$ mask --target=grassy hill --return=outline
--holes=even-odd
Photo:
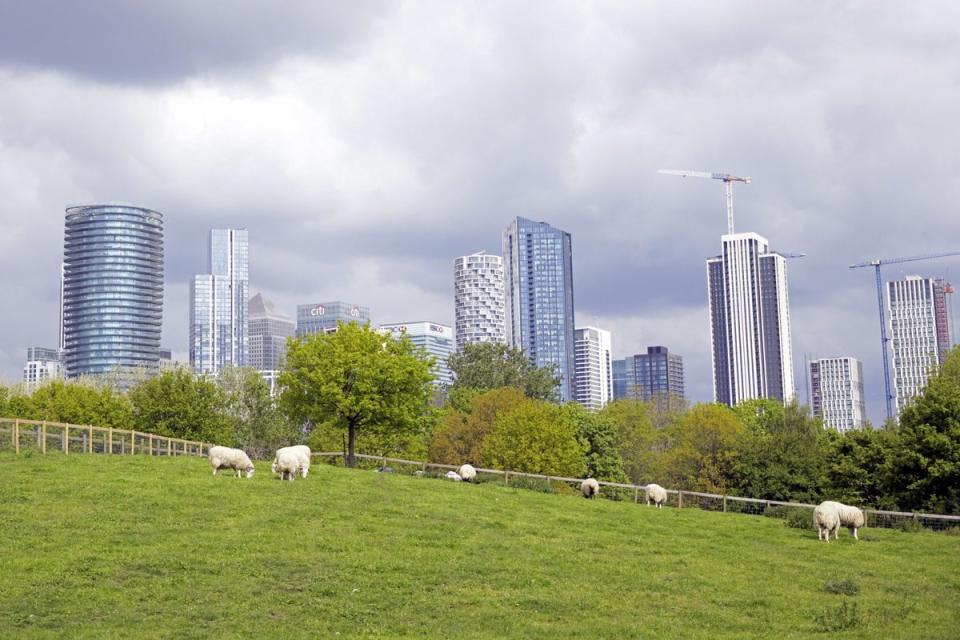
[[[866,529],[857,544],[843,530],[838,544],[818,544],[814,530],[789,529],[778,519],[692,510],[655,509],[623,503],[544,494],[490,484],[472,485],[316,465],[309,479],[286,484],[273,479],[265,463],[252,481],[212,476],[204,459],[0,454],[0,637],[398,637],[625,638],[808,637],[828,628],[848,626],[842,637],[895,637],[956,638],[960,629],[960,537]],[[858,595],[842,595],[824,588],[825,582],[847,580],[860,590]]]

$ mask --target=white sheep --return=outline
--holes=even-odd
[[[581,484],[580,488],[585,498],[593,499],[600,491],[600,486],[597,480],[593,478],[586,478]]]
[[[653,483],[646,485],[646,505],[654,504],[657,508],[661,508],[667,499],[667,492],[663,487],[657,484]]]
[[[272,465],[273,472],[280,475],[281,480],[286,480],[293,481],[296,475],[302,473],[302,454],[287,448],[278,451]]]
[[[278,449],[271,467],[273,473],[278,473],[278,461],[282,453],[290,453],[297,456],[300,462],[297,471],[302,478],[306,478],[310,467],[311,459],[311,450],[305,445],[296,445]]]
[[[458,482],[462,481],[462,477],[455,471],[450,471],[446,472],[445,478]]]
[[[464,464],[458,469],[458,474],[462,480],[467,482],[471,482],[475,479],[476,475],[476,470],[472,465],[468,464]]]
[[[236,471],[236,477],[241,477],[241,474],[245,473],[247,478],[252,478],[255,471],[254,467],[250,459],[244,451],[237,449],[221,446],[214,446],[209,449],[208,456],[209,461],[213,470],[213,475],[216,475],[220,469],[232,469]]]
[[[836,539],[841,526],[846,526],[854,537],[858,541],[858,529],[865,526],[865,518],[863,513],[859,508],[832,501],[824,501],[814,509],[813,521],[818,530],[818,540],[825,540],[829,543],[831,531]]]

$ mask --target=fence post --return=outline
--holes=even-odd
[[[135,451],[135,431],[131,430],[130,438],[131,450],[131,455],[134,455]]]
[[[41,438],[41,452],[45,454],[46,452],[47,427],[46,420],[42,422],[41,431],[42,435]]]
[[[678,495],[678,508],[682,508],[683,506],[683,492],[679,490]]]
[[[505,485],[508,486],[509,486],[509,471],[505,471],[504,474]]]
[[[14,449],[16,454],[19,454],[19,419],[15,419],[12,432],[14,443]]]
[[[89,441],[88,442],[88,453],[93,453],[93,428],[92,426],[88,426]]]
[[[727,511],[727,497],[725,494],[723,497],[723,512],[726,513]]]
[[[148,441],[149,451],[149,455],[152,456],[153,454],[153,435],[149,433]]]
[[[168,456],[172,456],[171,443],[171,438],[167,438],[167,442],[168,450],[167,448]]]
[[[635,504],[638,504],[639,500],[639,487],[635,486],[634,496],[634,500]]]
[[[63,426],[63,450],[64,454],[69,454],[69,426]]]
[[[112,455],[113,453],[113,429],[112,427],[108,429],[108,453]]]

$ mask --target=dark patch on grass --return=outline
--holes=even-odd
[[[858,626],[862,623],[862,616],[856,602],[850,603],[844,601],[841,605],[834,607],[826,607],[822,613],[816,615],[815,620],[818,632],[834,632],[852,629]]]
[[[858,595],[860,588],[853,580],[848,578],[844,580],[828,580],[823,584],[822,589],[827,592],[842,595],[854,596]]]

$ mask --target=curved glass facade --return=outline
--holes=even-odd
[[[128,205],[91,205],[67,208],[65,227],[63,296],[64,365],[68,377],[103,374],[130,368],[157,369],[161,336],[163,292],[163,214],[152,210]]]

